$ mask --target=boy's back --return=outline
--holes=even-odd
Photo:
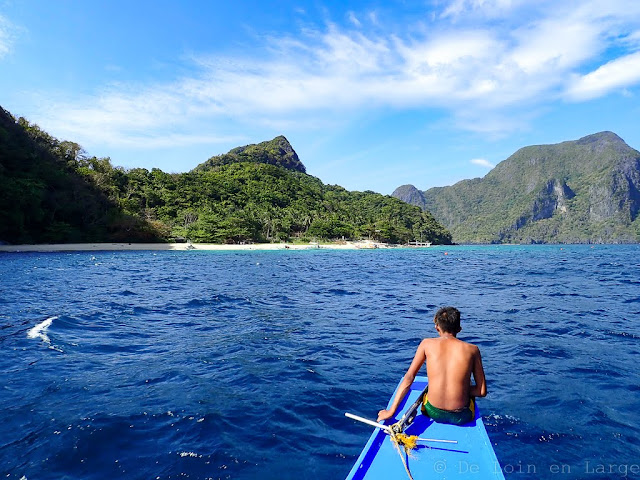
[[[479,360],[479,349],[474,345],[462,341],[454,337],[443,336],[445,337],[425,339],[420,346],[424,349],[427,367],[427,375],[429,379],[429,402],[435,407],[446,410],[456,410],[469,405],[471,375],[474,370],[474,366]],[[476,381],[479,375],[475,375]]]
[[[477,346],[459,340],[455,336],[461,331],[460,322],[460,312],[452,306],[439,309],[434,318],[435,327],[439,335],[439,338],[429,338],[422,341],[389,409],[381,410],[378,415],[378,421],[389,419],[394,415],[401,401],[408,391],[422,365],[427,364],[427,374],[429,381],[428,394],[423,411],[435,420],[438,416],[447,418],[446,423],[467,422],[469,413],[473,417],[471,397],[482,397],[486,395],[486,384],[480,352]],[[471,374],[474,378],[475,384],[471,386]]]

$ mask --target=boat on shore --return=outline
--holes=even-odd
[[[432,243],[430,242],[424,242],[412,241],[414,242],[409,242],[406,244],[408,247],[419,248],[428,248],[432,246]]]
[[[428,417],[418,413],[414,420],[403,432],[407,435],[420,437],[417,445],[409,454],[395,446],[390,436],[382,425],[373,432],[345,480],[381,480],[411,478],[418,480],[450,480],[474,478],[484,480],[505,480],[476,404],[476,412],[474,420],[467,424],[459,426],[436,423]],[[417,376],[394,418],[384,423],[388,427],[399,421],[421,395],[428,383],[427,376]],[[389,402],[389,407],[395,396],[395,391]]]

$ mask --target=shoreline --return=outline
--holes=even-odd
[[[112,251],[263,251],[286,250],[348,250],[390,248],[386,243],[366,242],[350,242],[330,244],[292,244],[286,243],[242,244],[209,244],[187,243],[82,243],[71,244],[0,245],[0,252],[16,253],[37,252],[43,253],[58,252]]]

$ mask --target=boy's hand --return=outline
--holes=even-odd
[[[377,420],[378,422],[386,420],[393,417],[394,414],[395,413],[389,410],[382,410],[380,411],[379,411]]]

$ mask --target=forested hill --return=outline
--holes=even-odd
[[[233,163],[241,163],[245,162],[254,163],[261,163],[279,166],[292,170],[306,173],[306,169],[300,160],[297,154],[284,136],[279,136],[270,141],[267,141],[257,144],[234,148],[226,154],[212,157],[194,169],[194,171],[205,171]]]
[[[0,242],[27,243],[79,242],[109,240],[120,241],[153,241],[159,238],[153,227],[144,219],[126,214],[110,194],[109,186],[100,187],[93,178],[100,170],[102,165],[110,167],[108,159],[85,158],[79,145],[71,142],[57,140],[22,118],[17,120],[0,107]],[[89,169],[95,173],[88,174]]]
[[[138,168],[127,170],[112,165],[110,159],[91,157],[76,143],[58,140],[22,118],[17,119],[0,108],[0,242],[19,243],[49,243],[117,241],[168,241],[183,238],[198,242],[229,243],[251,241],[259,242],[373,238],[379,241],[402,243],[418,239],[438,243],[451,243],[451,235],[430,214],[397,199],[372,192],[350,192],[339,186],[325,185],[318,179],[304,173],[304,166],[284,137],[278,137],[270,142],[235,149],[225,155],[214,157],[191,172],[176,174]]]
[[[530,146],[521,149],[499,164],[483,178],[462,181],[452,186],[420,191],[412,185],[400,186],[392,195],[428,210],[452,232],[454,241],[460,243],[640,243],[640,153],[626,144],[622,139],[612,132],[601,132],[577,140],[551,145]]]

